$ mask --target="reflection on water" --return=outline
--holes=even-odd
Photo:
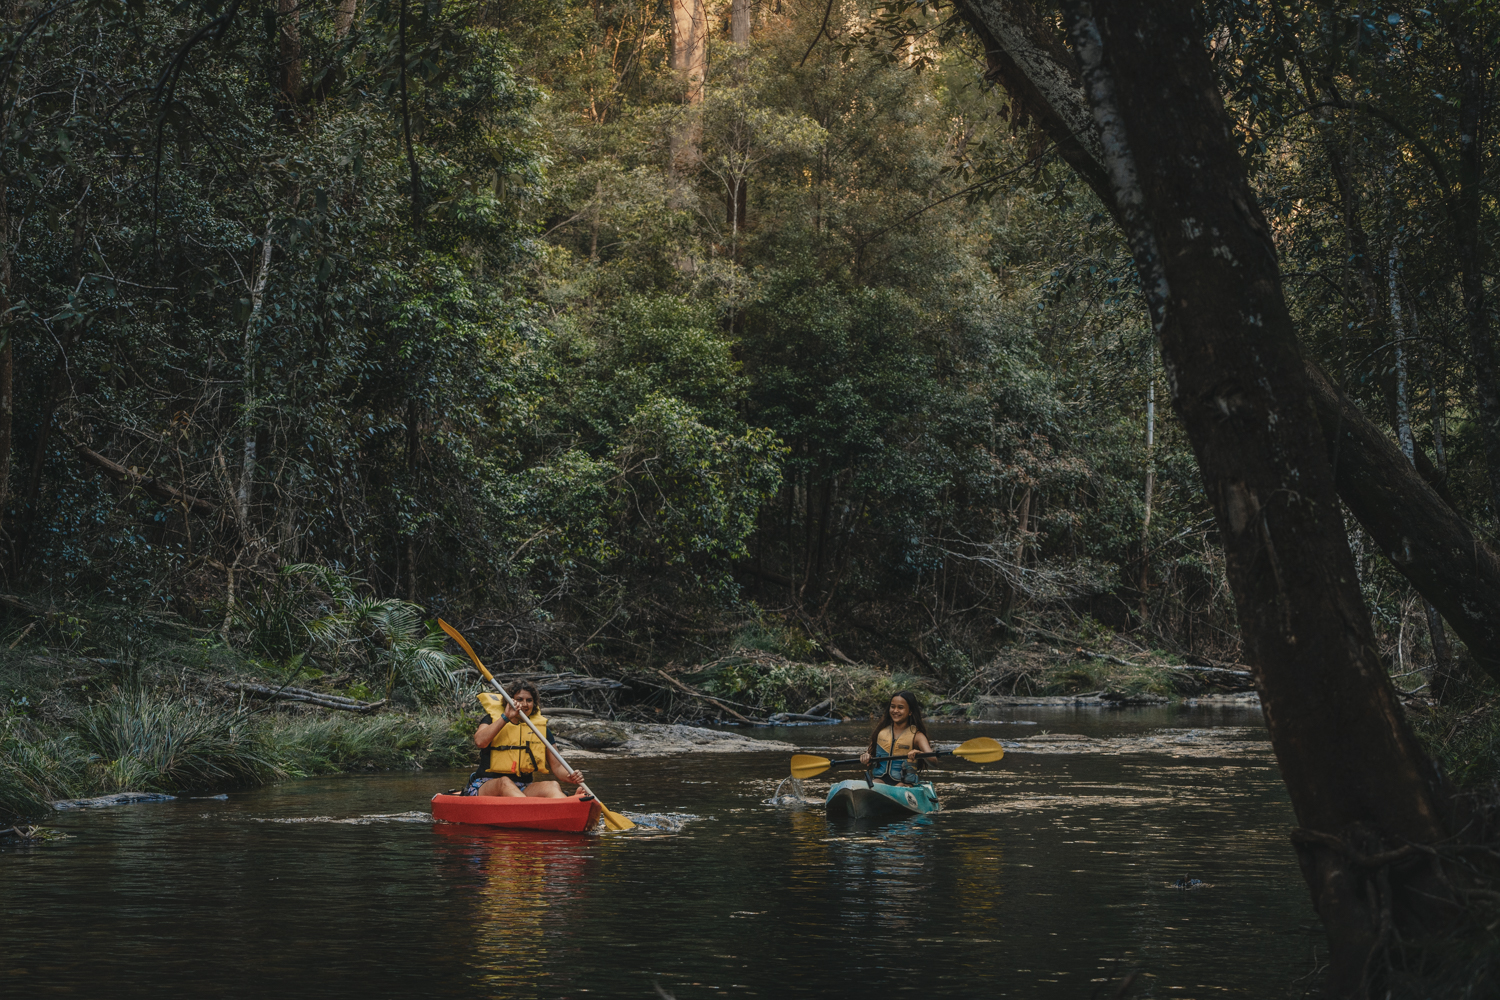
[[[585,870],[589,856],[578,836],[532,831],[486,829],[434,823],[433,832],[451,845],[445,856],[456,881],[477,890],[466,922],[472,930],[474,960],[471,978],[491,996],[523,996],[529,984],[544,984],[550,974],[546,946],[569,928],[571,911],[588,906]]]
[[[931,817],[875,826],[831,822],[804,801],[822,799],[828,779],[783,785],[785,753],[588,761],[590,775],[613,807],[658,824],[627,835],[577,836],[433,824],[422,809],[429,796],[457,780],[447,773],[352,776],[289,783],[222,802],[179,801],[60,816],[69,840],[0,853],[0,991],[8,996],[445,997],[657,997],[655,983],[681,1000],[722,994],[836,996],[850,992],[955,997],[1085,998],[1134,968],[1143,972],[1136,997],[1276,997],[1308,970],[1312,916],[1285,834],[1292,818],[1256,715],[1156,710],[1088,713],[1026,710],[1024,733],[1087,739],[1016,740],[1002,762],[982,768],[960,764],[937,775],[945,811]],[[809,748],[861,744],[864,725],[774,731]],[[933,738],[957,742],[995,728],[937,722]],[[1208,883],[1189,892],[1173,887],[1183,877]]]

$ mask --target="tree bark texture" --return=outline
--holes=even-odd
[[[334,26],[336,39],[341,40],[348,34],[358,10],[358,0],[338,0],[335,16]]]
[[[1309,378],[1283,296],[1274,245],[1235,147],[1198,29],[1185,6],[1165,0],[1136,0],[1105,5],[1067,4],[1085,90],[1100,130],[1107,170],[1157,330],[1174,407],[1188,433],[1220,531],[1242,634],[1282,774],[1303,833],[1295,838],[1302,869],[1330,937],[1331,985],[1338,996],[1369,996],[1371,964],[1394,934],[1419,935],[1452,919],[1458,910],[1439,872],[1427,863],[1401,869],[1360,863],[1409,843],[1435,845],[1447,836],[1438,777],[1410,731],[1377,651],[1369,615],[1361,596]]]
[[[242,537],[247,543],[251,537],[251,524],[250,519],[256,458],[256,433],[254,419],[255,396],[254,385],[255,328],[259,322],[272,252],[272,229],[269,223],[261,243],[260,262],[249,290],[250,309],[242,335],[243,431],[240,478],[236,498],[236,510]]]
[[[1036,123],[1057,148],[1059,154],[1113,210],[1113,198],[1102,193],[1109,191],[1098,130],[1084,97],[1072,56],[1028,3],[1017,0],[956,0],[955,9],[973,27],[984,46],[988,78],[1004,87],[1014,103],[1015,118]]]
[[[673,46],[671,66],[682,78],[684,104],[701,103],[707,67],[708,22],[703,0],[672,0],[673,26],[672,38]]]
[[[671,66],[678,73],[683,91],[683,104],[691,106],[702,102],[707,69],[708,23],[704,0],[672,0],[672,51]],[[671,145],[671,166],[674,172],[686,172],[696,167],[699,157],[699,133],[696,120],[692,119],[674,134]]]
[[[11,309],[12,260],[8,206],[8,185],[0,178],[0,340],[4,341],[0,349],[0,527],[2,527],[10,493],[10,470],[13,447],[13,410],[14,355],[11,336],[13,324]]]
[[[277,0],[278,24],[278,60],[275,84],[278,95],[278,104],[281,109],[287,110],[299,104],[302,86],[302,50],[300,36],[300,0]]]
[[[1478,666],[1500,679],[1500,560],[1405,458],[1395,440],[1365,417],[1354,401],[1346,397],[1316,365],[1307,364],[1313,395],[1340,497],[1393,564],[1454,629],[1468,647]]]
[[[424,212],[420,165],[415,155],[412,135],[410,105],[407,81],[408,66],[407,51],[407,27],[408,13],[407,0],[401,0],[399,11],[398,33],[399,88],[403,141],[409,168],[413,231],[420,234],[423,228]]]
[[[1485,41],[1483,28],[1487,15],[1476,5],[1464,4],[1458,12],[1446,11],[1445,19],[1459,63],[1460,83],[1458,187],[1453,196],[1455,202],[1452,214],[1461,272],[1460,278],[1470,354],[1488,473],[1492,516],[1500,516],[1500,355],[1494,342],[1485,285],[1485,246],[1481,231],[1484,216],[1482,194],[1485,182],[1484,142],[1489,112],[1489,60],[1495,57]]]
[[[1424,597],[1438,609],[1484,670],[1500,680],[1500,561],[1440,494],[1441,475],[1418,449],[1414,456],[1420,476],[1416,475],[1386,432],[1366,417],[1314,363],[1309,363],[1319,416],[1328,438],[1339,496],[1383,552],[1401,554],[1395,565]],[[1049,30],[1028,4],[1015,0],[957,0],[957,8],[984,41],[991,76],[1016,98],[1118,221],[1122,214],[1104,169],[1097,126],[1087,112],[1071,54],[1055,45]]]
[[[752,16],[750,0],[732,0],[730,11],[730,41],[738,46],[750,43],[752,32]]]

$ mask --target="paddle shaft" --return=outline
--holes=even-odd
[[[830,761],[826,768],[852,765],[869,766],[882,759],[893,760],[904,760],[909,759],[905,754],[898,757],[888,756],[884,757],[872,756],[868,765],[859,758],[854,758],[842,760]],[[932,758],[955,755],[953,750],[921,752],[916,754],[917,759]]]

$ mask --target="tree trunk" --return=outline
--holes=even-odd
[[[3,526],[10,493],[10,471],[13,442],[13,389],[14,373],[12,337],[14,327],[11,306],[12,260],[8,206],[8,185],[0,177],[0,339],[4,339],[0,351],[0,534],[3,534]]]
[[[1317,366],[1309,363],[1308,371],[1314,387],[1314,399],[1341,498],[1381,550],[1424,598],[1433,604],[1469,648],[1478,666],[1500,679],[1500,559],[1415,470],[1388,434],[1363,416],[1356,403],[1343,395]],[[1422,453],[1413,452],[1420,465]]]
[[[740,178],[726,188],[726,224],[730,227],[732,256],[737,255],[738,241],[741,233],[745,226],[746,216],[746,201],[748,193],[748,182],[746,178]]]
[[[275,83],[278,109],[287,114],[300,102],[302,80],[299,0],[277,0],[278,22],[278,59]]]
[[[1110,211],[1115,211],[1097,129],[1077,78],[1075,62],[1050,25],[1024,0],[956,0],[955,9],[975,30],[984,47],[987,66],[987,78],[1000,84],[1012,98],[1014,116],[1019,122],[1034,121],[1054,143],[1060,155],[1100,197]]]
[[[1192,16],[1181,4],[1164,0],[1125,0],[1095,18],[1089,3],[1067,4],[1088,99],[1099,123],[1106,164],[1169,373],[1173,406],[1189,435],[1221,535],[1247,657],[1253,667],[1273,746],[1302,830],[1294,836],[1304,875],[1329,933],[1332,987],[1339,997],[1368,997],[1372,962],[1396,934],[1429,932],[1454,919],[1459,909],[1441,875],[1426,865],[1403,869],[1368,863],[1371,857],[1411,843],[1433,845],[1448,836],[1434,772],[1409,729],[1375,645],[1370,619],[1361,597],[1308,375],[1284,299],[1270,229],[1261,216],[1215,87],[1212,68]]]
[[[752,17],[750,0],[732,0],[730,12],[730,41],[738,46],[750,43],[752,32]]]
[[[1486,15],[1475,5],[1464,4],[1460,13],[1448,13],[1444,20],[1453,43],[1460,69],[1459,146],[1458,185],[1452,214],[1459,261],[1466,327],[1490,491],[1491,517],[1500,517],[1500,363],[1492,334],[1485,287],[1485,246],[1481,231],[1483,220],[1484,146],[1489,90],[1488,60],[1493,56],[1485,42],[1483,30]]]
[[[407,488],[415,495],[420,495],[417,480],[419,467],[421,439],[420,432],[421,404],[417,399],[408,397],[406,409],[406,444]],[[409,601],[417,603],[417,579],[415,537],[409,533],[405,540],[407,579],[406,589]]]
[[[1405,458],[1415,466],[1415,440],[1411,419],[1406,334],[1399,285],[1400,240],[1391,245],[1388,266],[1388,298],[1395,355],[1397,440]],[[1429,691],[1436,696],[1441,689],[1446,693],[1449,655],[1442,619],[1432,602],[1423,598],[1422,605],[1428,628],[1434,663],[1429,673]]]
[[[1358,521],[1418,591],[1434,605],[1469,648],[1478,665],[1500,681],[1500,560],[1434,488],[1442,482],[1419,449],[1414,454],[1419,476],[1385,432],[1368,419],[1311,360],[1307,365],[1340,496]],[[1068,52],[1059,50],[1045,24],[1022,0],[957,0],[957,8],[984,42],[991,76],[1002,84],[1056,144],[1061,154],[1119,221],[1122,215],[1104,170],[1098,128],[1088,116],[1081,87],[1073,82],[1076,65]]]
[[[408,17],[407,0],[400,0],[398,27],[399,90],[403,140],[410,177],[411,206],[413,231],[420,235],[423,228],[424,212],[420,165],[415,155],[412,134],[409,95],[407,80],[408,65],[407,52],[407,21]]]
[[[37,508],[42,473],[56,413],[68,382],[68,367],[67,354],[77,338],[80,327],[72,324],[58,339],[59,354],[53,366],[39,422],[26,493],[26,500],[31,521],[35,524],[39,512]],[[80,206],[74,219],[72,257],[70,265],[69,284],[76,286],[80,280],[86,229],[86,207]],[[37,531],[29,531],[17,560],[23,560]]]
[[[262,241],[260,262],[250,290],[250,312],[242,335],[243,425],[243,438],[240,482],[237,492],[237,511],[242,538],[248,543],[251,536],[250,515],[256,459],[256,435],[254,423],[254,330],[260,316],[272,250],[271,229],[269,223]]]
[[[336,40],[341,40],[346,36],[352,25],[358,10],[359,0],[339,0],[335,15],[334,27]]]
[[[696,105],[702,102],[707,66],[708,22],[703,0],[672,0],[673,29],[671,66],[679,76],[685,105]],[[671,147],[671,167],[674,172],[683,173],[695,168],[699,159],[699,129],[694,118],[674,132]]]
[[[1141,613],[1144,621],[1148,614],[1147,593],[1149,585],[1150,552],[1149,543],[1149,533],[1152,514],[1156,471],[1155,462],[1155,408],[1156,402],[1154,352],[1149,352],[1147,363],[1147,386],[1145,444],[1145,477],[1143,503],[1144,510],[1141,531],[1141,567],[1139,585],[1141,593]]]

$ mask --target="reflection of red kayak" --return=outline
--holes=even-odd
[[[433,797],[431,806],[434,819],[448,822],[518,829],[573,832],[583,832],[593,828],[600,815],[600,803],[593,796],[578,794],[562,798],[483,796],[465,796],[438,794]]]

